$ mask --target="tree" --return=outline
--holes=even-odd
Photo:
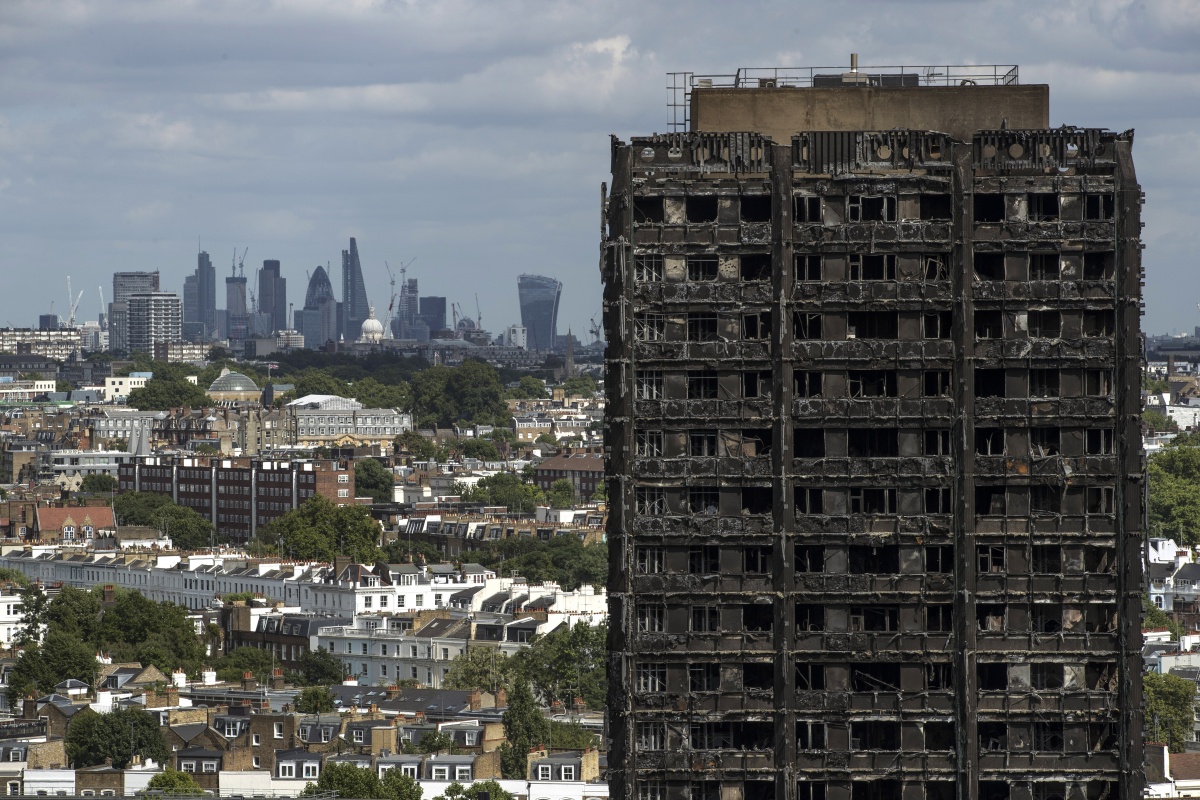
[[[306,795],[332,792],[343,798],[357,798],[361,800],[377,800],[385,797],[380,779],[375,771],[365,768],[361,768],[352,763],[325,763],[316,783],[308,783],[301,794]]]
[[[375,503],[390,503],[394,501],[394,489],[395,475],[377,460],[372,458],[367,458],[356,461],[354,466],[355,478],[355,492],[358,497],[370,496]]]
[[[606,659],[606,626],[590,626],[584,621],[572,626],[563,625],[534,641],[532,645],[518,656],[523,662],[523,670],[542,699],[549,703],[557,701],[570,705],[576,696],[581,697],[589,707],[599,709],[605,706],[607,694]]]
[[[518,385],[508,391],[507,396],[513,399],[547,399],[547,393],[546,386],[544,382],[530,375],[524,375],[518,380]]]
[[[387,544],[383,549],[383,557],[389,563],[415,563],[419,564],[438,563],[442,560],[442,554],[435,545],[422,541],[404,541],[398,539]]]
[[[425,428],[432,428],[451,425],[457,417],[457,409],[447,391],[447,385],[452,369],[443,365],[435,365],[414,375],[411,384],[413,396],[413,411],[418,427]]]
[[[392,384],[386,384],[369,377],[354,383],[350,388],[356,400],[368,408],[394,408],[405,411],[411,410],[413,399],[412,393],[407,384],[400,382]]]
[[[508,417],[507,405],[504,400],[504,390],[496,369],[482,360],[468,358],[452,370],[446,384],[446,389],[457,408],[457,418],[480,424],[502,424]]]
[[[416,431],[407,431],[396,438],[393,444],[394,449],[398,452],[404,452],[414,459],[420,461],[426,461],[430,460],[443,461],[447,456],[445,448],[440,447],[431,439],[422,435]]]
[[[536,703],[528,683],[521,681],[514,686],[508,697],[508,706],[503,715],[506,742],[501,747],[501,766],[503,778],[521,779],[526,777],[526,755],[533,748],[547,742],[549,729],[546,718]]]
[[[28,577],[18,570],[13,568],[5,567],[0,568],[0,583],[7,582],[13,583],[23,588],[29,587],[30,583]]]
[[[173,769],[168,766],[165,771],[152,777],[147,786],[149,790],[158,791],[167,796],[200,796],[205,794],[204,790],[200,787],[191,774]]]
[[[217,532],[214,526],[204,517],[190,507],[177,505],[173,503],[165,503],[153,515],[153,525],[169,537],[176,548],[182,550],[199,550],[208,547],[212,544],[221,544],[228,541],[227,535]]]
[[[104,473],[93,473],[85,476],[81,482],[80,491],[90,493],[110,493],[115,491],[117,487],[117,482],[114,476]]]
[[[1196,684],[1192,681],[1176,676],[1150,672],[1143,676],[1146,714],[1145,722],[1148,735],[1155,741],[1166,743],[1171,753],[1181,753],[1193,726],[1195,715]]]
[[[252,672],[260,682],[265,682],[272,675],[274,660],[271,651],[251,646],[241,646],[233,649],[229,654],[218,660],[214,665],[219,679],[223,681],[236,682],[241,680],[245,672]]]
[[[50,630],[86,642],[92,634],[99,619],[101,610],[99,597],[94,592],[64,584],[59,593],[47,605],[46,620]]]
[[[1178,426],[1174,419],[1162,412],[1155,410],[1145,410],[1142,415],[1142,421],[1144,426],[1152,432],[1167,432],[1177,430]]]
[[[416,748],[422,753],[439,753],[446,752],[453,755],[455,751],[455,745],[453,737],[441,730],[433,731],[422,736]]]
[[[147,381],[145,385],[131,391],[127,401],[129,407],[141,410],[167,410],[178,407],[202,408],[211,405],[211,400],[199,386],[183,379],[160,378],[156,376]]]
[[[156,716],[141,709],[128,709],[122,708],[101,715],[89,709],[82,710],[73,717],[65,737],[65,746],[68,759],[77,768],[101,764],[111,757],[114,768],[123,769],[129,765],[134,754],[140,755],[143,760],[151,759],[162,764],[168,756],[168,748]]]
[[[475,438],[471,438],[463,442],[461,449],[463,457],[478,459],[484,461],[498,461],[501,457],[496,445],[494,441],[487,439]]]
[[[526,483],[513,473],[498,473],[480,480],[465,499],[476,502],[482,502],[488,505],[502,505],[517,513],[532,513],[543,498],[541,491],[534,485]]]
[[[14,644],[21,648],[40,643],[47,620],[47,613],[49,602],[48,598],[39,585],[27,585],[19,592],[22,598],[21,605],[21,627],[14,639]]]
[[[305,560],[332,561],[334,556],[344,554],[361,563],[372,563],[377,558],[380,526],[370,515],[368,509],[355,505],[338,507],[322,495],[315,495],[298,508],[287,513],[269,526],[267,534],[278,541],[279,552],[290,558]]]
[[[562,386],[564,393],[567,397],[585,397],[590,398],[596,393],[597,387],[595,382],[590,376],[582,375],[570,377],[563,381]]]
[[[388,800],[421,800],[423,791],[419,784],[410,776],[403,773],[398,769],[389,769],[384,774],[381,780],[384,797]]]
[[[345,679],[346,669],[344,663],[322,646],[314,650],[310,650],[304,653],[300,660],[300,673],[304,682],[310,686],[326,686],[339,684]]]
[[[456,781],[447,786],[443,794],[434,800],[478,800],[481,794],[485,793],[489,800],[514,800],[513,795],[506,790],[495,780],[490,779],[485,781],[478,781],[466,787]],[[525,778],[523,766],[522,773],[519,777]]]
[[[553,720],[548,720],[548,739],[547,746],[557,749],[566,749],[583,750],[597,746],[597,735],[576,723],[561,722]]]
[[[1163,534],[1176,536],[1181,544],[1190,545],[1200,543],[1200,449],[1188,435],[1181,435],[1176,441],[1150,457],[1148,465],[1149,489],[1149,516],[1151,529]]]
[[[570,479],[566,478],[559,478],[553,482],[547,494],[547,498],[554,509],[564,509],[572,507],[575,503],[575,491],[574,486]]]
[[[510,691],[519,674],[520,663],[517,658],[512,658],[494,648],[480,647],[473,647],[465,650],[453,659],[443,681],[445,688],[461,690],[482,689],[494,694],[499,689]]]
[[[597,485],[590,499],[594,503],[602,503],[607,502],[606,486],[605,481],[601,480]]]
[[[299,712],[309,714],[319,714],[333,711],[335,707],[333,696],[327,687],[311,686],[302,690],[295,702],[295,709]]]
[[[1172,641],[1178,641],[1183,632],[1182,626],[1176,622],[1164,611],[1153,603],[1147,595],[1143,595],[1142,601],[1143,617],[1143,630],[1151,630],[1164,628],[1170,630]]]

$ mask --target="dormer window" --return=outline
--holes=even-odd
[[[67,525],[63,527],[63,540],[73,540],[75,537],[75,527],[73,526]]]
[[[361,729],[355,729],[353,732],[353,741],[357,743],[362,743],[364,740],[364,731]]]

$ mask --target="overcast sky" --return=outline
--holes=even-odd
[[[108,298],[113,270],[160,270],[166,290],[180,291],[200,243],[218,267],[220,306],[233,251],[248,247],[247,268],[279,258],[294,306],[302,306],[306,271],[330,261],[339,294],[340,252],[357,236],[371,303],[386,309],[388,289],[385,266],[409,262],[423,294],[447,295],[473,317],[477,292],[485,328],[496,331],[519,318],[515,280],[522,271],[552,275],[564,283],[559,325],[585,337],[590,318],[599,316],[599,186],[608,179],[609,133],[625,138],[667,129],[666,71],[725,73],[742,66],[845,65],[856,50],[862,64],[1018,63],[1022,82],[1051,85],[1051,123],[1138,130],[1133,153],[1145,192],[1146,330],[1189,330],[1200,324],[1200,221],[1200,4],[1192,0],[1056,0],[1052,2],[672,2],[386,2],[382,0],[0,1],[0,325],[28,326],[51,307],[65,317],[67,275],[84,294],[77,319],[96,319],[101,283]]]

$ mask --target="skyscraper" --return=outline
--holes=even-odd
[[[370,309],[364,283],[356,240],[351,237],[349,250],[342,250],[342,316],[339,336],[344,336],[347,341],[357,340],[361,330],[362,322],[367,319]]]
[[[527,332],[528,349],[538,351],[551,351],[556,346],[557,332],[557,316],[562,284],[555,279],[543,276],[526,274],[520,276],[518,285],[520,310],[522,323]]]
[[[1052,798],[1135,800],[1143,793],[1141,673],[1140,194],[1131,159],[1132,133],[1049,126],[1049,87],[1019,85],[1015,69],[938,67],[941,85],[922,85],[935,70],[903,74],[862,71],[824,77],[800,70],[740,71],[731,87],[688,82],[690,129],[614,143],[603,255],[608,457],[610,793],[621,800],[1048,800]]]
[[[112,300],[109,306],[109,349],[115,352],[129,352],[128,311],[127,300],[134,293],[158,292],[160,287],[158,270],[151,272],[116,272],[113,276],[113,289]]]
[[[153,354],[155,344],[181,341],[182,335],[182,305],[180,297],[176,294],[163,292],[132,293],[127,299],[128,315],[128,349],[130,353],[139,352]]]
[[[446,298],[438,296],[419,297],[419,315],[427,324],[431,332],[446,330]]]
[[[268,334],[289,329],[288,312],[286,298],[286,280],[280,275],[280,262],[276,260],[264,260],[262,268],[258,276],[258,312],[266,316],[270,321],[265,326],[270,328]]]
[[[193,335],[198,340],[209,340],[216,334],[216,271],[207,252],[199,251],[197,259],[197,268],[191,279],[194,295],[194,300],[190,308],[188,300],[188,283],[185,279],[184,304],[184,316],[185,334],[189,333],[187,327],[190,323],[198,326]]]
[[[327,272],[323,266],[318,266],[309,280],[303,309],[295,313],[295,329],[304,336],[305,347],[312,349],[321,348],[326,342],[337,339],[337,304]]]
[[[225,279],[226,289],[226,329],[225,334],[228,339],[238,341],[246,339],[250,335],[249,324],[249,313],[247,303],[247,280],[239,268],[235,267],[230,276]]]
[[[199,320],[200,316],[198,279],[196,274],[185,276],[182,295],[183,311],[183,338],[188,341],[199,341],[203,336],[204,326]]]

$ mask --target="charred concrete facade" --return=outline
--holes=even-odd
[[[801,130],[780,142],[756,132],[692,131],[612,142],[612,188],[604,201],[602,259],[607,340],[610,641],[611,784],[613,797],[631,800],[1131,800],[1142,795],[1140,343],[1140,194],[1131,159],[1132,134],[1075,128],[999,129],[959,137],[923,130]],[[977,87],[997,93],[985,112],[1003,118],[1001,87]]]

